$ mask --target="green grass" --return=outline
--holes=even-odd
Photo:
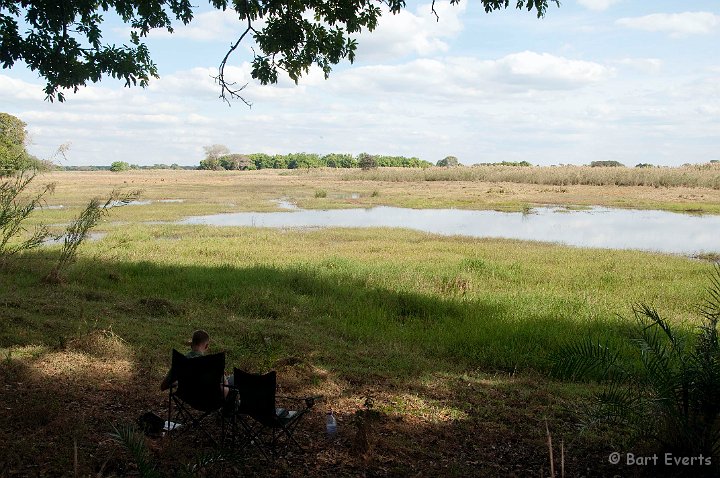
[[[259,372],[275,369],[285,391],[327,397],[304,425],[312,450],[302,466],[319,470],[314,476],[355,476],[359,468],[387,474],[386,463],[392,461],[394,475],[417,474],[416,465],[437,477],[451,468],[461,475],[470,462],[486,462],[506,476],[517,462],[539,471],[546,461],[544,419],[549,420],[555,438],[565,440],[571,475],[591,469],[606,475],[608,445],[621,437],[606,428],[578,437],[575,412],[590,396],[595,385],[560,382],[547,377],[554,353],[570,342],[590,336],[623,348],[631,323],[631,303],[644,300],[682,323],[685,333],[694,324],[692,307],[702,299],[709,267],[706,262],[676,256],[630,251],[584,249],[522,241],[439,236],[401,229],[354,229],[284,230],[117,222],[119,213],[165,214],[172,204],[119,208],[102,227],[108,233],[102,240],[83,244],[64,284],[51,285],[40,282],[57,259],[60,247],[46,247],[18,257],[0,272],[0,398],[13,412],[0,419],[0,453],[18,474],[71,473],[74,458],[72,444],[77,440],[83,477],[107,465],[110,473],[127,474],[122,456],[106,443],[110,423],[129,423],[145,409],[162,413],[167,399],[156,387],[166,372],[172,347],[183,351],[192,329],[205,328],[211,335],[211,350],[226,350],[228,372],[233,367]],[[367,396],[373,397],[378,415],[375,451],[359,464],[351,447],[338,447],[333,463],[324,461],[329,449],[322,436],[323,411],[332,407],[340,419],[344,443],[353,439],[353,417]],[[153,453],[166,465],[178,462],[172,453],[192,455],[196,450],[165,448]],[[83,402],[87,407],[68,411],[67,404]],[[249,475],[258,474],[248,457]],[[468,442],[478,445],[462,455]]]
[[[616,314],[630,316],[630,303],[645,300],[683,321],[691,317],[691,305],[701,299],[707,264],[678,257],[628,251],[592,250],[516,241],[437,237],[415,232],[390,229],[299,231],[157,225],[114,226],[102,241],[83,245],[79,262],[71,268],[68,285],[58,288],[38,284],[51,249],[27,256],[0,276],[0,310],[11,316],[8,326],[0,334],[0,346],[55,345],[89,327],[110,328],[141,350],[164,351],[150,354],[162,363],[167,350],[196,327],[209,328],[219,347],[227,350],[237,360],[261,368],[287,356],[312,356],[315,363],[343,374],[371,373],[387,377],[406,376],[430,371],[475,369],[546,372],[552,355],[569,339],[592,335],[604,341],[620,342],[628,324]]]

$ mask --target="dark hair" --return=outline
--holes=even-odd
[[[209,334],[205,331],[200,329],[193,332],[191,344],[194,346],[200,345],[209,341]]]

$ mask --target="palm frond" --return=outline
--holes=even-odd
[[[710,285],[706,290],[708,296],[703,304],[700,306],[699,311],[702,317],[708,321],[717,323],[720,318],[720,263],[715,263],[712,271],[709,275]]]
[[[662,318],[655,308],[643,303],[633,305],[633,312],[636,319],[640,325],[643,331],[655,330],[660,329],[671,345],[675,348],[681,348],[683,344],[682,338],[673,333],[672,329],[668,321]],[[660,339],[660,337],[656,337],[656,341]]]
[[[643,395],[633,388],[619,383],[613,382],[605,389],[596,395],[593,402],[586,408],[581,425],[581,429],[589,429],[600,424],[619,426],[631,429],[634,435],[647,435],[647,428],[645,418],[646,406]]]
[[[614,353],[608,346],[590,341],[569,345],[557,356],[554,371],[558,376],[575,378],[594,373],[609,379],[608,385],[586,409],[582,426],[586,428],[598,424],[619,426],[635,437],[652,438],[667,449],[685,453],[716,456],[720,451],[720,345],[718,326],[720,319],[720,264],[716,264],[712,271],[706,301],[697,309],[704,320],[693,335],[676,329],[652,307],[641,303],[633,306],[638,332],[631,340],[637,355]],[[639,364],[638,374],[610,372],[616,370],[632,370]]]
[[[113,424],[113,431],[110,435],[114,440],[123,445],[133,458],[138,467],[138,471],[143,478],[159,478],[161,475],[152,462],[148,448],[143,433],[137,429],[134,425],[128,425],[117,427]]]
[[[572,343],[560,348],[560,352],[556,353],[553,359],[553,367],[551,373],[557,377],[567,379],[586,379],[591,378],[606,379],[615,374],[621,374],[622,370],[616,369],[620,352],[614,350],[606,343],[595,342],[591,339],[587,339],[581,342]]]

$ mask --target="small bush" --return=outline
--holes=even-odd
[[[375,157],[367,153],[362,153],[358,155],[357,162],[359,167],[364,170],[377,169],[378,165],[377,161]]]
[[[110,169],[110,170],[114,172],[118,172],[127,171],[131,169],[131,165],[129,163],[122,161],[116,161],[111,164]]]
[[[326,198],[327,196],[327,191],[321,189],[316,191],[315,192],[315,198]]]
[[[48,237],[47,226],[38,226],[31,234],[26,230],[25,223],[31,214],[44,203],[44,197],[48,194],[52,194],[54,187],[54,183],[45,185],[36,193],[29,195],[27,191],[35,177],[35,173],[29,173],[25,171],[18,171],[6,176],[0,175],[0,220],[0,266],[10,257],[19,252],[31,249],[38,246]]]
[[[45,282],[57,284],[63,282],[62,273],[75,259],[77,255],[77,250],[88,236],[91,229],[95,227],[102,218],[108,215],[111,208],[125,205],[134,200],[140,195],[140,191],[136,191],[125,193],[115,190],[111,194],[105,203],[101,204],[99,198],[93,198],[79,215],[71,224],[67,226],[60,255],[58,261],[48,274],[44,279]]]
[[[592,161],[590,164],[591,167],[624,167],[624,165],[617,161],[611,160],[609,161]]]
[[[450,168],[459,166],[459,162],[457,157],[453,156],[448,156],[440,160],[436,163],[436,166],[441,167],[446,167]]]

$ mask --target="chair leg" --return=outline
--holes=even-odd
[[[168,417],[166,425],[167,425],[167,431],[166,435],[170,437],[170,433],[171,429],[170,427],[172,414],[172,392],[170,392],[168,396],[169,396],[168,401]]]
[[[266,447],[270,443],[266,443],[262,436],[262,427],[254,427],[241,417],[238,419],[246,439],[244,446],[250,445],[257,448],[265,459],[271,458],[272,454],[269,455]],[[259,434],[257,430],[260,430]]]
[[[299,443],[294,437],[292,433],[292,429],[287,428],[283,426],[283,431],[286,436],[288,440],[289,445],[291,441],[301,452],[303,450],[302,446]]]

